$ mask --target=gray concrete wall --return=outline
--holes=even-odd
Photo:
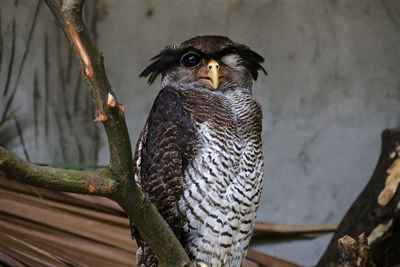
[[[88,9],[89,21],[96,21],[98,46],[103,51],[110,81],[120,101],[125,105],[127,122],[134,144],[160,87],[158,81],[150,87],[137,75],[149,64],[148,60],[166,45],[179,42],[196,35],[209,34],[225,35],[238,42],[247,44],[266,58],[267,77],[261,75],[255,86],[254,93],[262,105],[264,113],[264,126],[263,135],[265,159],[265,183],[258,219],[262,221],[306,224],[337,223],[368,180],[375,166],[380,150],[380,134],[383,129],[400,126],[400,1],[367,1],[358,0],[254,1],[229,0],[221,1],[113,1],[90,2]],[[50,119],[48,136],[44,135],[44,119],[38,119],[38,134],[33,127],[26,127],[24,135],[30,157],[34,161],[76,161],[79,139],[86,140],[80,144],[81,148],[92,152],[83,152],[82,161],[104,164],[108,161],[106,142],[100,128],[97,138],[92,126],[90,107],[85,101],[74,107],[85,107],[76,112],[68,101],[76,95],[71,93],[78,83],[82,97],[86,97],[84,84],[80,84],[77,77],[69,79],[65,88],[67,101],[63,101],[57,69],[52,68],[48,73],[53,100],[48,112],[55,109],[66,133],[62,142],[56,118]],[[44,5],[40,9],[29,53],[13,106],[13,112],[26,121],[32,121],[32,108],[33,82],[36,70],[38,74],[38,90],[44,99],[44,36],[48,36],[48,45],[54,53],[47,53],[51,66],[63,66],[68,69],[68,52],[62,35],[58,37],[53,20]],[[309,266],[314,264],[323,252],[330,235],[315,240],[278,242],[270,240],[253,245],[256,249]],[[1,30],[5,46],[8,50],[13,16],[18,16],[16,64],[21,61],[36,1],[20,1],[16,7],[12,0],[2,0],[0,4],[2,20]],[[4,88],[6,70],[10,55],[5,53],[1,64],[0,89]],[[64,105],[75,119],[80,117],[73,131],[69,131]],[[23,155],[17,137],[12,144],[13,150]],[[74,138],[74,133],[84,126],[92,130],[88,133],[82,132]],[[73,67],[70,75],[75,75],[79,67]],[[57,37],[62,44],[57,47]],[[61,57],[57,57],[57,51],[61,51]]]

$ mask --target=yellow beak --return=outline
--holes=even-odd
[[[215,89],[217,89],[219,85],[219,71],[220,67],[217,61],[211,59],[207,65],[207,67],[209,71],[207,76],[209,79],[205,80]]]

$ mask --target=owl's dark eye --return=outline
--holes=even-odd
[[[198,54],[194,53],[189,53],[185,55],[181,58],[181,64],[186,67],[193,67],[199,64],[201,60],[201,58]]]

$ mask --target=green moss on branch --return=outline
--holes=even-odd
[[[82,171],[67,169],[63,169],[39,166],[25,161],[3,147],[0,147],[0,171],[4,172],[8,178],[27,184],[53,190],[104,196],[109,196],[117,191],[118,186],[117,182],[113,178],[111,173],[108,169],[104,169],[97,171]]]

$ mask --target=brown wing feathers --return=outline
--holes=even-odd
[[[158,209],[158,210],[180,239],[180,230],[184,223],[185,219],[183,215],[178,213],[177,201],[182,193],[183,187],[182,181],[183,175],[183,171],[194,157],[196,149],[197,143],[195,124],[190,114],[183,109],[181,102],[184,93],[169,87],[162,89],[155,101],[147,121],[146,130],[141,133],[147,135],[140,138],[142,140],[141,151],[137,152],[137,157],[140,157],[140,172],[139,182],[142,190],[149,199]],[[138,240],[139,246],[143,246],[143,253],[147,253],[151,256],[147,246],[144,242]],[[146,260],[146,255],[143,255],[144,262],[150,266]]]

